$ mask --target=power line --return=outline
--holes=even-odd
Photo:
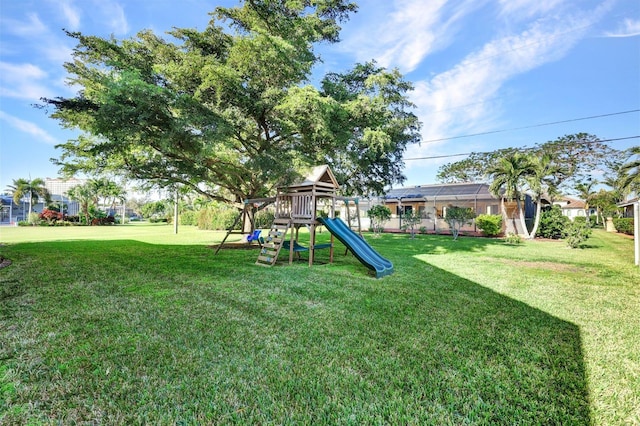
[[[436,159],[456,157],[463,156],[468,156],[474,153],[472,152],[468,153],[463,153],[442,155],[434,156],[422,157],[408,158],[404,158],[404,161],[421,160]],[[589,143],[610,142],[624,140],[640,138],[640,134],[636,136],[631,136],[618,138],[614,138],[601,140],[600,139],[591,141],[584,141],[584,143]],[[534,148],[524,148],[521,150],[530,150]],[[477,152],[480,153],[489,153],[487,152]]]
[[[542,123],[520,127],[497,130],[471,134],[435,139],[424,141],[421,143],[431,143],[449,140],[465,138],[506,132],[553,125],[599,118],[611,116],[627,114],[636,112],[640,112],[640,109],[631,110],[618,112],[585,117],[584,117],[552,122]]]

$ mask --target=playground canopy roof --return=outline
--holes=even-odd
[[[339,186],[336,179],[328,165],[324,165],[316,166],[308,173],[303,181],[294,184],[288,187],[288,191],[294,192],[315,189],[319,189],[326,191],[334,192]]]

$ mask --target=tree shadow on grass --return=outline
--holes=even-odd
[[[28,315],[19,311],[15,318],[35,318],[29,328],[18,324],[9,342],[24,342],[20,333],[27,332],[33,345],[12,347],[18,387],[6,406],[26,406],[39,397],[38,389],[47,389],[48,399],[29,406],[42,412],[25,412],[32,418],[90,421],[97,411],[103,413],[102,421],[165,423],[209,421],[227,423],[375,424],[590,424],[589,405],[579,327],[414,258],[406,261],[407,272],[375,280],[334,267],[281,266],[267,269],[252,265],[253,253],[231,249],[214,257],[211,250],[198,246],[157,246],[131,241],[73,242],[42,245],[43,259],[25,259],[18,248],[13,266],[55,271],[55,276],[34,282],[22,281],[21,289],[34,302]],[[10,421],[28,419],[16,409]],[[4,279],[22,280],[20,273],[11,272]],[[38,376],[30,375],[26,366],[39,369]]]

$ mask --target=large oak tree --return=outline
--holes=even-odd
[[[82,130],[82,135],[61,145],[62,155],[54,160],[67,173],[108,171],[163,186],[187,186],[214,199],[239,204],[245,199],[273,195],[275,187],[287,184],[298,177],[295,172],[308,166],[325,163],[331,166],[345,193],[373,194],[382,192],[386,186],[404,182],[402,156],[408,144],[419,142],[420,124],[406,95],[413,87],[395,70],[387,70],[372,63],[356,64],[350,71],[328,74],[316,88],[309,83],[314,65],[320,60],[314,48],[320,43],[337,43],[341,24],[357,6],[346,0],[246,0],[239,7],[214,9],[209,25],[202,31],[175,28],[166,39],[146,30],[131,39],[119,40],[68,32],[77,41],[73,61],[65,64],[70,84],[80,89],[73,98],[44,99],[45,106],[54,107],[51,116],[67,127]]]

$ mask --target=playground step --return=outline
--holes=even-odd
[[[256,263],[257,265],[270,267],[274,265],[277,260],[279,253],[283,246],[283,242],[285,241],[285,237],[291,225],[291,221],[288,219],[275,219],[262,247]]]

